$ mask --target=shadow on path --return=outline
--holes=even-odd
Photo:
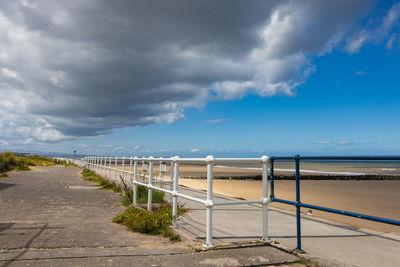
[[[4,183],[0,182],[0,191],[6,189],[10,187],[16,186],[16,184],[6,183]]]

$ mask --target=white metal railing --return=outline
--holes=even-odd
[[[172,214],[174,219],[173,226],[178,227],[176,220],[178,208],[178,197],[183,198],[203,204],[206,208],[206,241],[203,247],[207,249],[215,247],[212,234],[212,215],[214,206],[225,205],[258,204],[262,204],[262,237],[259,239],[263,242],[269,242],[268,233],[268,208],[269,200],[267,196],[268,172],[268,167],[269,159],[266,155],[259,158],[214,158],[212,155],[205,158],[180,158],[177,156],[170,158],[155,158],[151,157],[145,158],[132,157],[128,158],[124,157],[87,157],[82,159],[84,165],[94,171],[98,174],[117,183],[117,174],[120,173],[121,177],[126,182],[125,174],[129,176],[129,184],[133,191],[133,204],[137,206],[137,185],[141,185],[148,188],[148,198],[147,209],[151,211],[152,203],[152,190],[158,190],[169,194],[173,209]],[[260,167],[262,172],[262,198],[255,200],[238,200],[213,202],[213,169],[215,164],[220,164],[226,166],[236,166],[245,164]],[[179,171],[180,165],[207,165],[207,188],[206,199],[202,199],[184,194],[178,191]],[[170,175],[169,180],[163,178],[163,173],[167,173],[167,165],[170,165]],[[155,168],[155,164],[158,164],[159,176],[155,177],[154,172]],[[155,185],[157,184],[169,184],[169,190]],[[129,171],[125,170],[125,162],[129,161]],[[138,167],[141,163],[141,171],[139,174]],[[117,169],[119,163],[121,168]],[[143,180],[138,180],[140,176]],[[113,161],[114,167],[111,166]]]

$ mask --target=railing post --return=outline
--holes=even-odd
[[[122,157],[121,173],[121,176],[120,176],[123,182],[125,182],[125,178],[124,180],[125,174],[124,167],[125,161],[125,157]]]
[[[145,166],[146,164],[144,160],[142,160],[141,165],[141,175],[143,180],[145,180],[145,175],[146,177],[145,172],[148,170],[144,170],[148,167]]]
[[[99,171],[99,175],[102,176],[103,174],[103,166],[104,164],[103,157],[100,157],[100,162]]]
[[[262,201],[263,209],[262,228],[262,232],[263,234],[261,240],[262,242],[267,243],[269,242],[268,233],[268,206],[269,202],[268,197],[268,168],[267,163],[268,165],[269,160],[268,156],[263,156],[261,157],[262,163]]]
[[[115,157],[115,164],[114,168],[115,166],[114,171],[114,177],[113,181],[116,182],[117,178],[117,163],[118,159],[119,158]]]
[[[160,157],[159,168],[159,178],[162,179],[162,157]]]
[[[99,175],[102,176],[102,169],[103,161],[103,157],[100,157],[99,164]]]
[[[174,167],[174,163],[175,162],[171,161],[170,166],[170,190],[171,192],[175,189],[173,187],[173,183]],[[174,195],[170,194],[170,202],[171,206],[173,202],[173,196]]]
[[[296,178],[296,213],[297,233],[297,245],[296,250],[303,252],[302,248],[301,247],[301,213],[300,207],[301,209],[300,203],[301,205],[300,198],[300,156],[296,154],[295,158],[295,162],[296,168],[295,172]]]
[[[273,201],[274,197],[274,159],[270,159],[270,192],[271,190],[270,196],[270,200]]]
[[[133,159],[131,156],[129,159],[129,184],[131,187],[131,189],[133,185],[132,176],[133,178],[132,171],[132,167]]]
[[[103,157],[100,157],[99,170],[99,175],[102,176],[103,174],[102,175],[103,167]]]
[[[108,176],[111,180],[111,165],[112,157],[109,157],[109,165]]]
[[[153,172],[153,164],[154,166],[153,158],[151,155],[149,158],[149,176],[148,183],[151,187],[152,184]],[[148,188],[148,197],[147,210],[151,211],[152,209],[152,189],[150,188]]]
[[[103,172],[103,177],[106,177],[106,168],[107,164],[106,166],[107,162],[107,157],[104,157],[104,161]]]
[[[214,160],[215,160],[213,156],[209,155],[206,159],[207,165],[207,191],[206,212],[206,243],[202,245],[206,249],[214,248],[215,246],[213,242],[212,233],[212,219],[213,199],[213,170]]]
[[[96,169],[96,173],[99,174],[99,170],[100,162],[101,158],[99,157],[97,157]]]
[[[177,227],[177,221],[176,223],[177,218],[178,206],[178,202],[176,193],[178,193],[178,186],[179,168],[179,158],[180,157],[176,156],[174,158],[174,165],[173,163],[174,171],[173,192],[172,194],[173,198],[173,203],[172,201],[173,209],[172,213],[173,219],[173,227]]]
[[[133,180],[134,178],[133,189],[133,204],[136,205],[137,205],[137,184],[136,184],[138,172],[138,164],[137,157],[135,157],[134,160],[134,173]]]

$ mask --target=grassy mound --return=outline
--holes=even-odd
[[[0,169],[1,177],[7,176],[3,173],[14,170],[21,171],[26,171],[30,170],[28,166],[51,166],[55,165],[54,159],[45,157],[37,156],[17,156],[11,152],[4,152],[0,154]]]

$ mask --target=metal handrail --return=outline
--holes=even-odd
[[[266,156],[259,158],[216,158],[209,156],[205,158],[184,158],[174,157],[170,158],[106,157],[88,157],[84,159],[87,166],[98,173],[116,181],[117,173],[119,171],[124,179],[125,174],[129,176],[131,184],[133,188],[133,204],[137,205],[137,185],[142,185],[148,188],[149,192],[148,205],[147,209],[151,209],[151,200],[152,190],[158,190],[170,194],[170,201],[173,207],[172,215],[176,218],[178,202],[177,197],[185,198],[205,205],[206,209],[206,239],[205,248],[212,248],[215,246],[212,238],[212,210],[214,206],[223,205],[260,204],[263,206],[263,220],[262,224],[263,234],[261,240],[268,243],[268,203],[271,201],[296,206],[297,248],[298,251],[303,251],[301,245],[301,218],[300,208],[303,207],[348,216],[400,226],[400,221],[368,215],[342,210],[319,206],[301,202],[300,197],[300,161],[317,160],[330,160],[347,161],[351,160],[362,161],[368,161],[372,160],[381,161],[387,160],[396,161],[400,161],[400,156],[296,156],[273,156],[269,158]],[[213,168],[216,163],[224,163],[223,167],[238,166],[241,164],[253,164],[262,168],[251,168],[262,171],[263,190],[262,199],[254,200],[238,200],[213,202]],[[198,164],[207,166],[207,196],[206,200],[186,195],[178,191],[179,167],[185,165]],[[282,160],[295,160],[296,192],[296,202],[275,197],[274,182],[274,162]],[[160,177],[154,177],[153,172],[154,164],[170,164],[170,181],[162,178],[160,165]],[[270,198],[267,197],[268,169],[267,163],[270,163]],[[148,170],[144,173],[138,174],[138,164],[142,164],[142,168],[147,165]],[[154,184],[170,184],[170,190],[153,185]],[[129,160],[130,171],[125,171],[124,165],[126,160]],[[138,181],[139,176],[146,178],[146,182]],[[120,162],[122,169],[117,169]],[[111,171],[114,171],[114,177],[112,177]],[[173,225],[177,226],[175,220]],[[111,166],[113,161],[114,167]]]
[[[296,250],[302,251],[301,240],[301,223],[300,208],[302,207],[320,210],[326,212],[339,214],[347,216],[379,222],[389,224],[400,226],[400,221],[391,219],[384,218],[348,211],[329,208],[300,202],[300,160],[358,160],[362,161],[375,160],[391,160],[400,161],[400,156],[304,156],[296,155],[294,156],[274,156],[270,157],[270,198],[271,202],[277,202],[294,206],[296,207],[297,242]],[[296,201],[292,201],[278,198],[275,197],[274,182],[274,162],[280,160],[295,160],[296,193]]]
[[[203,204],[206,208],[206,241],[203,247],[207,249],[215,247],[212,235],[212,212],[214,206],[223,205],[256,204],[261,204],[263,208],[262,232],[263,234],[260,240],[263,242],[269,242],[268,233],[268,200],[267,196],[268,176],[268,157],[264,156],[260,158],[214,158],[212,155],[205,158],[181,158],[177,157],[167,158],[155,158],[151,157],[147,158],[129,157],[88,157],[84,158],[87,167],[99,174],[116,182],[117,180],[117,173],[120,172],[123,180],[125,175],[129,175],[130,184],[133,188],[133,204],[137,206],[137,185],[141,185],[147,187],[148,191],[148,198],[147,209],[151,211],[152,203],[152,190],[158,190],[170,194],[170,201],[172,205],[173,226],[177,226],[176,221],[178,205],[178,197],[188,199]],[[234,164],[254,164],[261,167],[263,182],[263,190],[262,199],[252,200],[237,200],[213,202],[213,169],[215,163]],[[189,165],[198,164],[207,166],[207,195],[206,199],[202,199],[184,194],[178,191],[179,167],[184,164]],[[170,164],[170,180],[162,179],[161,164]],[[160,177],[154,177],[154,164],[160,164]],[[155,186],[155,184],[170,184],[170,190]],[[129,165],[129,171],[125,170],[125,163],[128,159]],[[142,164],[142,174],[138,172],[138,164]],[[138,177],[142,177],[146,178],[146,182],[142,181],[138,181]],[[113,178],[110,171],[114,171]],[[121,169],[118,168],[118,164],[121,164]],[[114,167],[111,166],[113,161]],[[143,173],[144,169],[146,169],[145,173]]]

